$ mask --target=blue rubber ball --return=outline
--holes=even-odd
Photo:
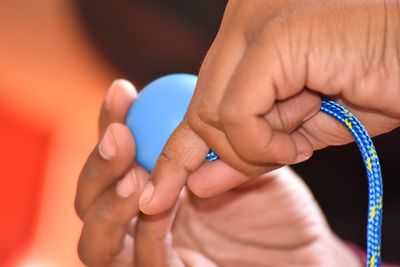
[[[136,142],[136,161],[150,172],[151,172],[167,140],[183,118],[194,92],[197,80],[197,76],[188,74],[172,74],[157,79],[144,87],[131,107],[128,113],[126,124],[133,134]]]

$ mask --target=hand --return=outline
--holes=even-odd
[[[149,178],[149,174],[144,169],[132,162],[135,154],[134,140],[126,127],[118,122],[124,121],[127,109],[135,96],[134,88],[125,81],[118,81],[112,86],[100,117],[100,133],[103,139],[89,157],[83,169],[79,180],[76,199],[76,209],[84,224],[79,244],[79,254],[85,265],[100,267],[126,267],[143,266],[150,267],[165,266],[170,267],[191,266],[195,267],[238,266],[255,266],[361,266],[354,255],[330,231],[317,204],[302,180],[287,167],[256,178],[236,189],[210,199],[201,199],[189,193],[183,194],[180,202],[162,214],[150,216],[138,213],[138,198]],[[216,170],[220,173],[229,172],[225,165],[216,165]]]
[[[399,59],[400,47],[398,27],[400,20],[400,13],[397,1],[342,1],[338,0],[318,1],[267,1],[263,0],[247,1],[232,0],[228,3],[219,32],[202,65],[196,90],[185,118],[169,140],[152,174],[152,183],[148,185],[140,202],[140,209],[147,214],[154,214],[171,207],[183,185],[187,183],[194,193],[204,196],[212,196],[228,190],[249,179],[283,165],[304,161],[312,155],[313,151],[327,146],[344,144],[352,141],[350,134],[338,122],[319,111],[321,95],[326,95],[347,106],[363,123],[371,135],[378,135],[397,128],[400,122],[400,71]],[[210,146],[226,164],[244,174],[233,179],[231,175],[218,176],[203,159]],[[214,186],[209,186],[211,180]]]
[[[200,254],[188,248],[172,247],[171,228],[176,212],[176,207],[156,216],[139,215],[138,202],[139,197],[149,178],[149,173],[133,162],[135,155],[135,143],[129,129],[123,124],[129,107],[136,96],[136,92],[133,86],[125,80],[119,80],[112,85],[108,93],[101,112],[99,125],[101,141],[91,153],[80,175],[75,202],[76,211],[84,224],[80,238],[78,252],[83,263],[90,267],[132,267],[136,266],[157,267],[178,267],[183,266],[204,267],[215,267],[215,264]]]
[[[258,177],[232,190],[215,197],[207,199],[202,199],[190,194],[181,202],[173,231],[176,246],[188,247],[210,258],[220,266],[299,266],[344,266],[362,266],[353,253],[331,232],[317,203],[303,181],[288,166]]]

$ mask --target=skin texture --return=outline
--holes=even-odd
[[[312,155],[313,151],[327,146],[347,144],[353,140],[350,134],[337,121],[318,111],[322,94],[345,105],[359,118],[372,136],[379,135],[397,128],[400,122],[400,81],[399,32],[400,14],[398,1],[292,0],[273,1],[257,0],[251,1],[233,0],[228,3],[219,32],[202,65],[196,90],[185,118],[170,138],[151,175],[151,180],[140,199],[140,210],[147,214],[156,214],[171,207],[183,186],[187,184],[192,192],[199,196],[213,196],[231,189],[279,166],[304,161]],[[217,165],[223,165],[226,170],[221,176],[211,163],[204,163],[204,157],[210,147],[223,159]]]
[[[125,120],[126,113],[136,94],[134,87],[126,81],[120,80],[113,84],[107,96],[101,112],[99,125],[101,140],[89,156],[79,178],[75,204],[77,212],[84,224],[80,238],[78,250],[81,260],[89,267],[187,267],[286,266],[308,267],[325,266],[361,266],[356,257],[330,230],[314,198],[302,180],[291,170],[287,167],[257,177],[235,189],[208,199],[202,199],[184,190],[180,195],[180,199],[171,209],[156,215],[146,215],[139,212],[139,198],[151,175],[133,161],[135,154],[135,142],[127,127],[121,123]],[[232,179],[240,173],[232,173],[226,165],[215,162],[212,168],[220,175],[232,174]]]

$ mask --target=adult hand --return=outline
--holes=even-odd
[[[76,199],[76,209],[84,224],[79,244],[79,254],[83,262],[88,266],[115,267],[154,267],[163,266],[172,267],[191,266],[195,267],[236,266],[333,266],[361,266],[352,252],[330,231],[316,202],[302,180],[287,167],[256,178],[236,189],[209,199],[201,199],[190,193],[182,194],[181,201],[172,208],[161,214],[149,215],[139,214],[138,207],[139,196],[149,178],[149,174],[144,169],[132,162],[135,155],[134,141],[128,129],[119,122],[123,121],[130,103],[135,97],[134,87],[124,81],[118,81],[112,86],[101,114],[100,125],[100,132],[102,139],[90,155],[83,169],[79,180]],[[229,172],[223,165],[217,165],[218,173]]]
[[[314,150],[328,146],[344,144],[353,141],[348,131],[333,119],[319,112],[321,93],[345,105],[360,119],[371,135],[378,135],[398,127],[400,120],[400,70],[399,57],[400,47],[398,26],[400,22],[400,10],[397,1],[347,1],[337,0],[317,1],[301,0],[267,1],[263,0],[245,1],[233,0],[228,3],[219,32],[202,65],[196,90],[185,118],[170,138],[156,165],[151,177],[152,183],[147,186],[140,200],[140,209],[147,214],[155,214],[172,206],[183,185],[187,182],[191,190],[200,196],[211,196],[224,192],[253,177],[274,169],[278,166],[302,161],[310,157]],[[204,163],[204,157],[210,146],[215,151],[227,165],[243,175],[221,175],[213,169],[212,164]]]
[[[186,201],[182,200],[174,228],[173,235],[177,246],[190,248],[210,258],[220,266],[228,267],[245,266],[297,266],[301,267],[312,266],[362,266],[353,253],[331,232],[317,203],[303,181],[289,167],[284,167],[264,175],[257,177],[241,186],[215,197],[205,199],[189,194]]]

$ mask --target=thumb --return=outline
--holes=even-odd
[[[155,267],[162,266],[175,267],[177,266],[182,267],[184,266],[173,250],[172,244],[171,231],[178,205],[176,201],[176,205],[172,208],[162,213],[151,216],[143,214],[140,214],[136,224],[134,236],[135,242],[134,250],[135,266],[140,266]]]
[[[320,111],[321,103],[321,97],[316,93],[312,92],[308,90],[305,90],[287,99],[281,101],[277,101],[272,107],[272,108],[264,117],[269,123],[272,129],[276,130],[290,134],[302,125],[306,121],[313,117]]]

